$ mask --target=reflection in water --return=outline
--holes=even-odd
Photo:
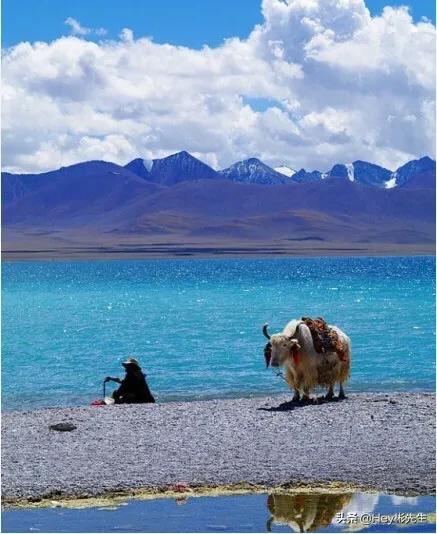
[[[287,495],[281,494],[272,494],[268,496],[267,505],[271,516],[267,523],[267,529],[270,533],[272,524],[288,525],[294,532],[309,532],[314,531],[321,527],[329,526],[335,518],[336,514],[340,513],[351,501],[353,496],[353,493],[329,494],[314,494],[302,493],[300,494]]]
[[[435,524],[435,514],[423,512],[421,502],[433,498],[435,507],[435,497],[411,497],[373,493],[347,493],[306,493],[284,494],[270,494],[267,499],[267,507],[270,513],[270,517],[266,525],[267,531],[271,532],[273,524],[287,526],[295,532],[311,532],[331,526],[334,531],[358,532],[370,528],[376,531],[383,531],[395,529],[400,525],[405,529],[418,527],[428,530]],[[391,522],[382,522],[382,518],[391,518]],[[380,499],[388,501],[387,496],[390,502],[382,503]],[[374,516],[376,523],[369,522]],[[381,520],[381,524],[378,523],[378,516]],[[408,521],[408,515],[412,516]]]
[[[303,493],[283,495],[275,493],[270,495],[256,494],[206,496],[191,498],[191,494],[180,494],[175,501],[168,498],[144,500],[130,500],[121,503],[109,502],[107,507],[73,508],[37,508],[2,511],[2,532],[72,532],[76,533],[103,532],[264,532],[268,515],[267,531],[298,531],[363,532],[435,532],[435,496],[404,497],[377,493],[354,493],[338,490],[335,494],[323,492],[316,494]],[[397,517],[400,513],[423,517],[420,521],[407,523],[397,520],[389,525],[382,522],[371,523],[363,521],[363,517]],[[349,514],[358,519],[352,522],[345,522],[343,518]]]

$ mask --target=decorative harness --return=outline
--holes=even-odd
[[[336,352],[341,361],[346,361],[347,357],[342,343],[337,333],[334,329],[329,327],[325,320],[321,316],[314,319],[307,317],[302,317],[302,322],[310,329],[315,350],[319,353],[324,354],[328,352]]]

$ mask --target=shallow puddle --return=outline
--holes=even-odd
[[[176,499],[130,500],[116,506],[94,507],[78,509],[64,508],[42,508],[9,510],[2,513],[2,532],[214,532],[418,532],[435,532],[435,496],[407,497],[373,493],[344,493],[331,493],[255,494],[207,497],[195,497]]]

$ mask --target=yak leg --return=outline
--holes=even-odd
[[[288,368],[286,369],[285,377],[286,381],[291,389],[294,390],[294,395],[292,399],[292,402],[298,402],[300,399],[300,391],[299,393],[300,385],[300,379],[298,375],[299,374],[294,373]]]
[[[345,399],[346,397],[343,387],[343,385],[341,382],[340,385],[339,394],[338,398],[341,399]]]
[[[302,401],[307,402],[311,401],[310,400],[309,392],[309,388],[308,387],[304,387],[303,390],[304,392],[302,397]]]
[[[334,396],[334,392],[333,385],[330,385],[328,389],[328,391],[326,395],[325,394],[325,399],[328,400],[332,400]]]

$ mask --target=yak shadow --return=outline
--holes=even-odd
[[[299,400],[301,401],[287,401],[282,403],[277,406],[267,407],[260,407],[256,410],[271,412],[277,412],[292,411],[296,409],[305,407],[310,406],[315,406],[328,403],[342,402],[344,400],[348,397],[339,398],[341,397],[333,397],[332,399],[328,399],[322,396],[308,401]]]

